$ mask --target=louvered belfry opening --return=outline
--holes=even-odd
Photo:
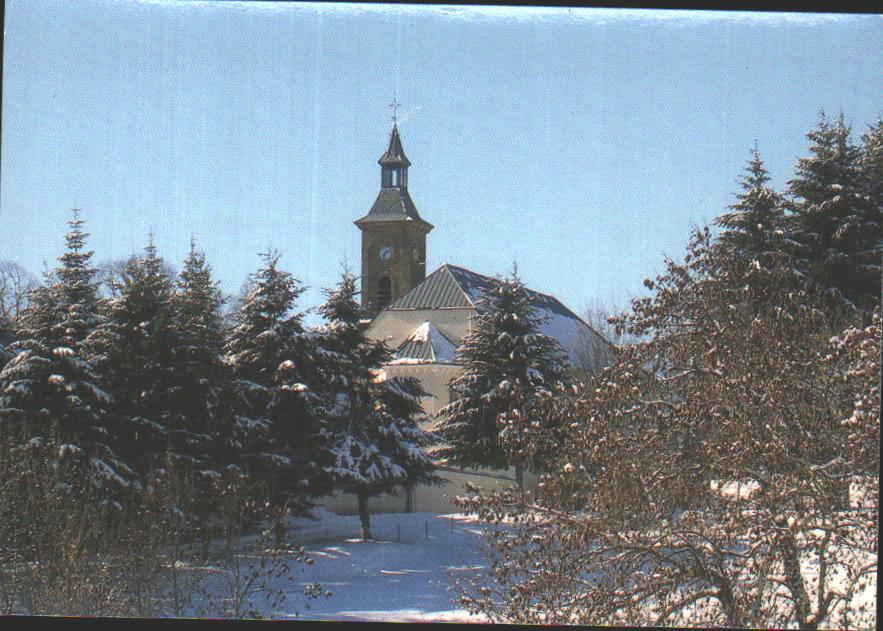
[[[383,166],[381,173],[381,188],[407,188],[407,167],[403,166]]]
[[[380,158],[379,163],[382,167],[381,172],[381,188],[407,188],[407,171],[410,163],[404,152],[397,127],[394,125],[391,133],[388,147],[385,153]]]

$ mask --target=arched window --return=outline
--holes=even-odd
[[[377,306],[378,304],[378,311],[384,308],[391,302],[392,288],[392,282],[390,276],[382,276],[379,280]]]

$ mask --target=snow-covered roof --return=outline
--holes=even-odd
[[[491,288],[492,278],[455,265],[444,264],[408,292],[386,307],[385,311],[402,311],[448,309],[473,309],[480,312],[484,309],[483,300]],[[578,316],[554,297],[529,289],[525,289],[533,298],[533,303],[543,321],[539,327],[540,332],[556,339],[574,363],[578,363],[576,355],[591,341],[600,340],[602,345],[607,346],[607,341]]]
[[[443,335],[431,321],[425,321],[395,350],[395,359],[390,364],[454,363],[454,354],[456,350],[456,345]]]

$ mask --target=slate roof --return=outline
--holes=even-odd
[[[390,136],[388,147],[386,151],[377,162],[381,165],[385,166],[402,165],[406,167],[411,164],[405,154],[403,148],[400,136],[396,125],[394,123]]]
[[[368,214],[353,223],[360,226],[366,223],[396,221],[414,221],[422,224],[430,230],[434,227],[421,218],[406,188],[382,188]]]
[[[454,354],[456,350],[456,345],[443,335],[431,321],[425,321],[395,350],[395,358],[390,364],[433,363],[454,363]]]

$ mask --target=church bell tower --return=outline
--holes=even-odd
[[[415,286],[425,278],[426,236],[434,227],[421,218],[408,192],[408,170],[410,163],[404,152],[394,113],[388,148],[378,161],[381,168],[381,189],[368,214],[354,222],[362,233],[361,287],[362,306],[370,313],[374,315]]]

